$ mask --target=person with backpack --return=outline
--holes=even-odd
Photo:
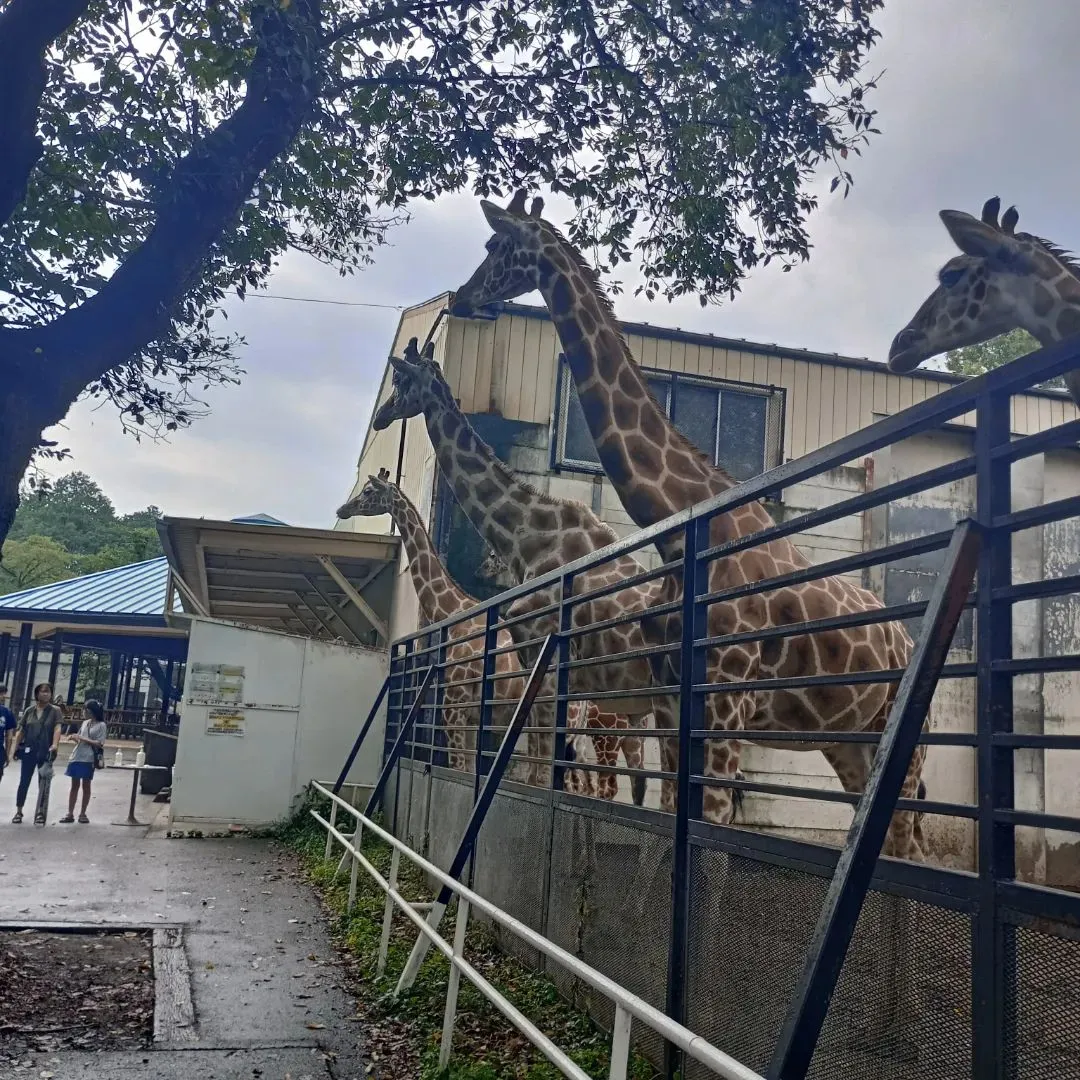
[[[68,737],[75,745],[66,768],[66,775],[71,778],[67,815],[59,820],[61,824],[73,823],[76,803],[81,786],[82,794],[81,809],[78,819],[79,823],[89,823],[87,809],[91,794],[91,786],[95,770],[104,766],[104,745],[107,732],[104,710],[100,702],[93,700],[87,700],[84,707],[87,717],[83,721],[77,734]]]
[[[33,775],[38,772],[39,807],[35,815],[35,824],[46,824],[48,790],[51,783],[52,762],[56,759],[62,724],[62,716],[58,708],[51,703],[53,689],[49,683],[41,683],[34,688],[34,703],[27,707],[19,719],[15,733],[13,758],[20,761],[21,769],[16,798],[16,812],[12,820],[15,825],[23,821],[23,808]]]

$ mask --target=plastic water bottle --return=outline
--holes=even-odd
[[[118,747],[115,753],[113,762],[114,766],[123,766],[123,754],[121,749]]]
[[[146,756],[144,750],[140,747],[136,755],[135,764],[136,768],[142,768],[146,762]]]

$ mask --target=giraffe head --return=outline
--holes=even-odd
[[[378,516],[391,513],[394,500],[395,487],[389,479],[389,470],[384,468],[379,471],[378,477],[369,475],[368,481],[360,492],[337,510],[337,517],[343,520],[356,516]]]
[[[390,363],[393,368],[392,394],[377,411],[372,421],[373,430],[382,430],[398,419],[404,420],[422,413],[433,400],[440,400],[447,405],[453,402],[452,394],[434,357],[434,344],[429,342],[420,355],[415,337],[409,341],[402,358],[390,356]]]
[[[543,199],[535,198],[527,211],[525,190],[518,190],[508,207],[504,209],[487,200],[481,200],[481,208],[494,233],[486,244],[487,256],[469,280],[456,291],[451,314],[467,318],[489,305],[521,296],[541,287],[544,273],[544,251],[561,245],[562,239],[554,228],[540,216],[543,209]]]
[[[1014,232],[1018,217],[1015,207],[1009,208],[998,223],[999,200],[996,196],[985,203],[980,220],[962,211],[943,210],[939,216],[961,253],[948,261],[938,273],[938,285],[906,326],[893,338],[887,366],[895,372],[909,372],[926,360],[952,349],[980,343],[1021,326],[1044,344],[1080,333],[1080,272],[1060,249],[1034,235]]]

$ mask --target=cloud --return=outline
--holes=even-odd
[[[886,70],[874,99],[882,132],[854,163],[856,184],[848,199],[827,195],[810,223],[812,259],[786,275],[771,267],[754,274],[733,302],[703,310],[692,298],[672,304],[634,299],[628,273],[615,306],[623,318],[883,360],[890,340],[933,286],[936,269],[953,251],[936,214],[947,207],[976,211],[990,194],[1019,207],[1021,226],[1067,246],[1080,243],[1075,180],[1080,162],[1073,103],[1080,98],[1080,69],[1073,52],[1080,35],[1080,7],[1071,0],[1044,0],[1024,7],[997,0],[894,0],[879,17],[883,38],[870,60],[871,71]],[[354,478],[356,458],[398,316],[396,310],[318,305],[255,298],[230,304],[228,326],[248,338],[240,359],[247,372],[242,387],[215,389],[210,396],[212,415],[164,444],[136,444],[120,435],[114,415],[81,402],[55,436],[74,451],[74,466],[92,474],[122,511],[154,502],[173,514],[227,517],[262,510],[296,524],[328,525]],[[296,255],[285,258],[268,291],[279,294],[394,305],[410,305],[462,283],[482,257],[487,230],[474,197],[458,195],[415,206],[411,223],[394,232],[370,269],[351,279]],[[548,216],[565,215],[565,206],[549,199]]]

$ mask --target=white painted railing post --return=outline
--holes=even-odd
[[[359,861],[355,850],[349,853],[351,856],[351,867],[349,889],[347,908],[347,913],[351,914],[355,906],[356,898]],[[354,849],[357,847],[354,840],[353,845]]]
[[[456,1018],[456,1011],[460,977],[460,969],[456,963],[451,962],[439,1058],[439,1071],[446,1069],[450,1059],[453,1035]],[[463,956],[469,913],[469,902],[463,898],[459,898],[456,920],[453,953],[454,960],[460,960]]]
[[[324,861],[329,859],[331,854],[333,841],[333,833],[328,829],[324,853]],[[331,828],[335,828],[336,824],[338,805],[335,801],[331,803],[330,823]]]
[[[386,898],[377,968],[377,974],[381,975],[384,971],[386,966],[393,914],[395,903],[390,893],[397,891],[398,874],[400,854],[399,849],[395,847],[392,854],[388,881],[389,887]]]
[[[616,1005],[612,1034],[609,1080],[626,1080],[628,1073],[628,1063],[630,1048],[630,1035],[633,1016],[621,1006]]]

